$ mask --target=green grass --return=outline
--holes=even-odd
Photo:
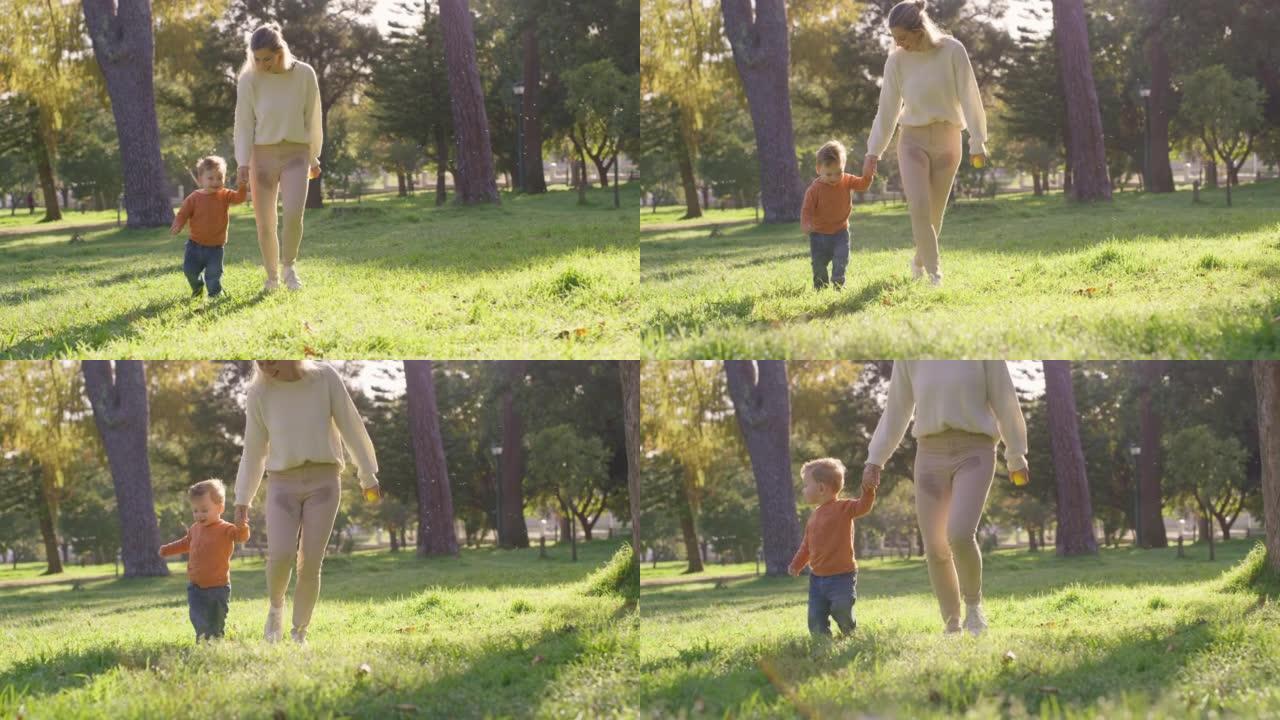
[[[116,572],[116,566],[112,564],[86,565],[82,566],[70,563],[64,564],[64,571],[61,575],[49,576],[43,575],[48,566],[43,562],[19,562],[16,567],[7,563],[0,567],[0,583],[23,581],[38,581],[52,579],[111,575]]]
[[[1280,180],[1242,186],[1233,192],[1234,207],[1226,208],[1222,191],[1202,191],[1203,204],[1193,205],[1188,192],[1165,195],[1117,194],[1110,204],[1076,207],[1059,196],[1020,195],[981,201],[963,201],[948,211],[941,240],[944,286],[936,288],[909,280],[910,232],[905,205],[856,205],[851,219],[852,251],[845,290],[812,291],[807,242],[796,225],[754,225],[752,210],[712,211],[702,219],[679,224],[680,209],[642,210],[640,322],[645,354],[657,357],[895,357],[1252,358],[1280,353]]]
[[[330,556],[325,563],[322,590],[305,649],[286,642],[273,647],[260,640],[266,605],[261,561],[236,561],[226,640],[196,645],[186,613],[185,577],[181,571],[169,578],[93,582],[76,591],[63,586],[0,591],[0,717],[67,718],[200,718],[215,714],[241,718],[280,717],[556,717],[613,713],[620,687],[628,679],[610,670],[633,652],[637,615],[621,596],[590,596],[587,577],[606,564],[621,542],[599,541],[579,545],[580,562],[570,562],[568,546],[549,548],[550,559],[538,559],[538,551],[464,550],[460,559],[418,560],[411,552]]]
[[[1257,574],[1232,565],[1257,565],[1260,553],[1241,563],[1252,543],[1237,541],[1218,545],[1216,562],[1209,562],[1206,545],[1188,546],[1186,559],[1177,559],[1175,550],[1104,550],[1099,557],[1060,559],[1049,553],[1003,550],[987,556],[983,591],[991,629],[982,639],[944,637],[923,560],[876,559],[859,564],[856,634],[827,643],[810,641],[806,626],[807,578],[763,578],[730,582],[720,589],[708,584],[641,588],[642,619],[636,682],[626,700],[645,713],[699,717],[977,717],[1202,717],[1215,712],[1226,716],[1273,717],[1280,712],[1280,690],[1273,681],[1280,671],[1280,611],[1273,590],[1263,594],[1240,582]]]
[[[430,192],[410,198],[383,197],[307,212],[299,270],[306,285],[301,292],[261,293],[263,274],[250,208],[233,209],[224,280],[227,297],[219,301],[193,300],[181,270],[184,237],[171,237],[166,229],[85,231],[86,243],[68,243],[72,228],[43,226],[0,236],[0,358],[63,356],[167,358],[332,357],[610,358],[636,356],[639,346],[634,299],[639,283],[636,221],[632,212],[612,209],[612,192],[594,189],[586,207],[578,207],[576,193],[558,191],[542,196],[504,196],[501,207],[435,207]],[[638,187],[623,187],[624,208],[638,204]]]
[[[6,210],[0,210],[0,229],[23,228],[50,228],[67,227],[72,228],[80,225],[108,223],[115,223],[117,219],[117,211],[113,209],[100,211],[89,211],[85,212],[62,210],[62,220],[46,224],[42,223],[44,215],[43,208],[38,208],[34,214],[29,214],[25,208],[20,208],[17,213],[10,215]],[[121,213],[122,223],[125,216]]]

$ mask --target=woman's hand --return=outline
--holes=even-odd
[[[878,156],[869,154],[865,156],[862,174],[864,178],[874,175],[878,165]]]
[[[878,466],[867,462],[864,466],[862,481],[863,488],[877,489],[880,483],[881,473],[882,469]]]
[[[235,505],[235,524],[239,525],[248,523],[249,517],[249,506],[245,505]]]
[[[382,493],[380,484],[375,484],[363,490],[363,495],[366,501],[370,502],[374,502],[382,498]]]
[[[321,167],[319,162],[310,164],[309,175],[308,174],[309,179],[314,179],[319,177],[321,172]]]
[[[971,156],[971,163],[974,168],[980,169],[986,166],[987,160],[985,154],[977,154]]]
[[[237,167],[237,187],[249,182],[250,172],[250,167],[247,165],[241,165]]]

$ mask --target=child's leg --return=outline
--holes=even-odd
[[[214,297],[220,295],[222,291],[221,279],[223,272],[224,247],[204,248],[207,258],[204,273],[205,282],[207,286],[210,297]]]
[[[986,437],[978,436],[974,440],[981,445],[970,452],[961,462],[955,473],[953,495],[947,523],[949,545],[952,551],[961,595],[967,604],[977,604],[981,602],[982,577],[982,557],[976,537],[976,532],[994,476],[995,448]]]
[[[827,286],[828,282],[827,266],[831,261],[831,248],[828,236],[820,233],[810,233],[811,264],[813,277],[813,284],[815,289],[821,289]]]
[[[833,286],[838,289],[842,288],[845,284],[846,270],[849,261],[850,249],[850,234],[847,228],[834,235],[832,270],[831,278]]]
[[[225,630],[225,620],[228,613],[230,590],[230,585],[205,589],[208,598],[210,610],[209,617],[209,636],[220,638],[224,636]]]
[[[828,594],[830,605],[830,615],[835,619],[843,634],[851,634],[856,628],[856,621],[853,615],[853,609],[856,602],[856,571],[850,573],[829,577],[830,587]]]
[[[308,177],[310,162],[305,145],[292,149],[281,170],[280,181],[280,191],[284,214],[281,243],[281,260],[284,265],[292,265],[297,258],[303,233],[303,216],[309,184]]]
[[[200,252],[201,248],[194,241],[188,240],[185,247],[183,265],[184,274],[188,280],[194,294],[199,294],[204,288],[204,283],[201,279],[201,273],[204,268],[204,262]]]
[[[198,640],[208,637],[211,630],[209,619],[210,614],[207,599],[201,588],[193,583],[189,583],[188,590],[189,617],[195,631]]]
[[[267,588],[270,604],[275,607],[282,606],[295,558],[298,552],[298,540],[301,521],[301,488],[296,478],[283,473],[272,473],[267,486],[266,524],[267,540]]]
[[[825,635],[829,637],[831,634],[828,617],[830,612],[830,604],[823,584],[824,578],[810,574],[810,587],[808,609],[808,627],[811,634],[816,635]]]
[[[938,275],[938,259],[937,236],[932,224],[931,185],[931,159],[923,143],[928,136],[928,129],[903,126],[900,131],[898,143],[898,156],[903,192],[907,200],[915,248],[914,262],[932,275]]]
[[[952,496],[952,461],[945,442],[933,441],[927,437],[918,439],[914,470],[915,490],[915,501],[918,523],[924,545],[930,581],[946,627],[960,628],[960,591],[950,546],[947,541],[946,523]]]
[[[297,581],[294,593],[293,614],[293,629],[295,633],[305,633],[320,589],[322,564],[338,511],[341,493],[337,465],[320,465],[310,470],[306,482],[308,491],[302,507],[301,541],[298,554]]]
[[[252,180],[253,203],[258,239],[263,263],[268,280],[278,280],[279,251],[277,231],[277,200],[281,169],[276,146],[255,146],[252,159]]]

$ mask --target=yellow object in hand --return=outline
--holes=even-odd
[[[1014,485],[1019,487],[1027,485],[1029,481],[1029,476],[1027,470],[1024,469],[1020,470],[1011,471],[1011,479]]]
[[[374,502],[380,499],[380,492],[378,486],[374,486],[369,488],[364,489],[363,494],[366,501],[370,502]]]
[[[973,156],[972,161],[973,167],[980,169],[985,166],[985,159],[981,156]]]

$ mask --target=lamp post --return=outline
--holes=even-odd
[[[1146,86],[1139,86],[1139,95],[1143,98],[1144,108],[1144,156],[1143,187],[1144,191],[1149,191],[1150,173],[1150,99],[1151,89]]]
[[[1135,466],[1134,497],[1134,533],[1135,535],[1134,546],[1137,547],[1141,546],[1141,522],[1140,479],[1138,469],[1139,457],[1141,453],[1141,448],[1138,444],[1134,443],[1129,446],[1130,455],[1133,457]]]
[[[516,186],[524,191],[523,174],[523,116],[522,99],[525,89],[522,82],[518,81],[512,85],[516,103],[517,147],[517,167]]]
[[[496,503],[496,518],[495,522],[496,538],[498,547],[502,547],[505,535],[502,512],[503,479],[501,475],[501,462],[500,457],[502,453],[502,445],[493,445],[491,448],[491,454],[493,455],[496,469],[495,475],[496,479],[495,487]]]

